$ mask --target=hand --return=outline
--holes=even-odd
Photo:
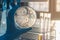
[[[26,28],[22,29],[24,28],[17,29],[15,25],[14,18],[14,14],[16,10],[18,7],[16,6],[17,7],[12,7],[14,8],[10,10],[7,17],[7,29],[6,34],[0,37],[0,40],[13,40],[17,37],[18,37],[24,33],[25,33],[33,28]]]

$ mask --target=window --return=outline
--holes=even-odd
[[[47,2],[30,2],[28,3],[30,7],[32,7],[34,10],[39,11],[45,12],[49,12],[49,1],[45,1]]]
[[[56,11],[59,12],[60,12],[60,0],[56,0]]]

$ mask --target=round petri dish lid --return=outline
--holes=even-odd
[[[33,23],[34,24],[36,20],[36,12],[31,8],[27,6],[22,6],[24,7],[19,7],[16,11],[14,17],[16,25],[20,28],[27,28],[32,27]]]

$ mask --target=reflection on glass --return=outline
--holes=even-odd
[[[1,20],[2,14],[0,10],[0,12],[0,26],[1,24]]]
[[[4,35],[6,32],[7,27],[6,22],[6,10],[4,10],[3,12],[2,10],[2,15],[0,16],[2,16],[1,20],[0,31],[0,36]]]

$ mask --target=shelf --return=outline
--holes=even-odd
[[[21,2],[36,2],[45,1],[49,1],[47,0],[21,0]]]

